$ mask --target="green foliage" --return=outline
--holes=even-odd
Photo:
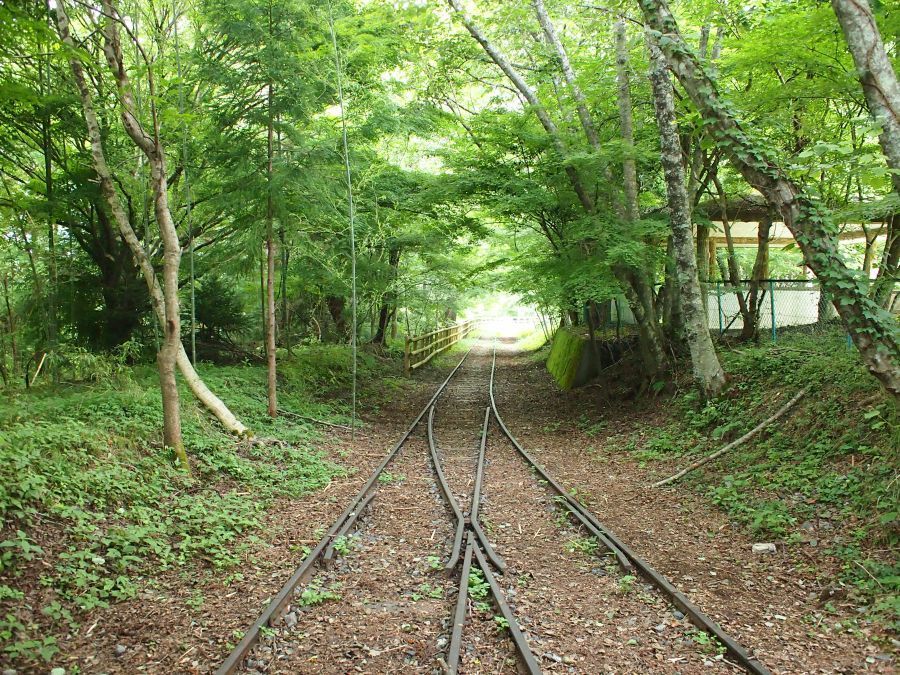
[[[340,594],[336,592],[338,586],[332,585],[328,590],[314,583],[303,589],[300,595],[300,604],[303,606],[315,606],[330,601],[335,601],[340,599]]]
[[[468,581],[468,592],[471,597],[477,601],[483,601],[488,597],[489,589],[489,585],[484,576],[483,572],[479,569],[471,569]]]
[[[597,540],[592,537],[576,537],[567,541],[565,545],[566,550],[571,553],[581,553],[587,555],[595,555],[599,547]]]

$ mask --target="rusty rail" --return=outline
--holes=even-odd
[[[635,553],[604,525],[586,508],[565,491],[524,448],[508,429],[499,414],[494,393],[494,384],[496,365],[496,345],[493,356],[489,389],[491,408],[500,428],[519,454],[530,466],[558,495],[564,499],[571,512],[583,523],[590,523],[589,530],[593,533],[600,532],[604,538],[600,540],[620,558],[625,558],[630,566],[634,568],[651,583],[670,598],[698,628],[714,636],[734,659],[749,672],[755,675],[771,675],[770,671],[758,660],[752,656],[714,620],[706,614],[646,561]]]
[[[477,322],[473,320],[467,320],[417,336],[407,336],[405,343],[403,371],[408,375],[414,370],[428,363],[433,357],[449,348],[470,334]]]

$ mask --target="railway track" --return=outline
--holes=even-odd
[[[479,353],[472,368],[464,369],[472,351],[467,351],[361,488],[217,670],[218,675],[240,672],[297,672],[277,662],[294,649],[275,646],[291,642],[291,629],[303,604],[302,595],[314,574],[330,567],[346,548],[345,543],[392,474],[387,470],[396,463],[412,461],[402,452],[419,446],[431,469],[409,479],[421,490],[429,480],[434,484],[449,521],[442,530],[446,536],[433,541],[398,538],[400,545],[440,552],[441,565],[456,589],[453,605],[433,607],[434,611],[448,610],[443,624],[449,636],[439,638],[429,666],[408,660],[406,671],[497,672],[502,670],[535,673],[558,666],[572,672],[601,672],[581,669],[548,650],[536,655],[534,645],[541,647],[541,623],[528,614],[543,614],[558,598],[537,595],[531,601],[506,572],[517,571],[518,580],[540,577],[578,588],[572,608],[556,607],[553,612],[574,611],[589,624],[601,626],[611,614],[606,604],[592,593],[598,579],[569,556],[562,556],[557,543],[540,539],[541,527],[533,534],[500,527],[505,514],[530,508],[535,519],[555,517],[549,539],[560,536],[562,529],[578,531],[593,557],[608,563],[602,575],[628,580],[641,579],[647,590],[644,601],[671,604],[720,648],[723,668],[737,667],[758,675],[770,673],[760,662],[613,533],[547,472],[512,434],[500,415],[495,388],[496,348],[490,360],[489,377],[485,377],[487,354]],[[419,498],[394,508],[427,512],[429,505]],[[475,609],[489,617],[487,598],[499,613],[490,621],[474,621]],[[626,615],[634,598],[618,597]],[[422,425],[428,450],[415,432]],[[518,492],[500,489],[517,480]],[[318,661],[314,671],[328,670],[328,664]],[[524,615],[514,610],[517,604],[526,606]],[[502,655],[491,663],[486,653]],[[427,619],[423,624],[437,630]],[[432,540],[439,529],[431,529]]]

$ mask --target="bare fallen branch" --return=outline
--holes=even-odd
[[[790,400],[771,416],[742,436],[709,455],[694,462],[674,475],[654,483],[652,487],[657,488],[678,480],[687,474],[741,445],[752,438],[765,428],[785,414],[810,390],[811,386],[807,386],[802,389]]]

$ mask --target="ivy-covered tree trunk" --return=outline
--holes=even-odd
[[[867,295],[867,283],[848,267],[839,249],[838,231],[831,213],[800,184],[791,179],[770,153],[746,133],[720,98],[716,85],[679,33],[677,24],[664,0],[638,0],[645,18],[673,70],[693,103],[702,114],[707,131],[748,183],[760,191],[779,211],[785,224],[792,232],[803,254],[805,263],[815,274],[833,301],[867,368],[892,393],[900,396],[900,337],[895,319]]]
[[[717,356],[709,331],[707,319],[701,296],[701,287],[698,279],[692,232],[690,200],[687,189],[682,153],[677,130],[673,90],[663,55],[652,39],[648,39],[650,54],[650,75],[657,121],[660,129],[661,160],[665,176],[672,231],[672,244],[679,286],[685,339],[688,345],[695,379],[705,397],[717,396],[725,386],[726,378]]]
[[[900,196],[900,84],[884,45],[878,27],[867,0],[832,0],[831,4],[841,26],[856,68],[870,112],[881,127],[879,140],[888,165],[893,170],[892,181],[895,192]]]
[[[100,128],[82,65],[76,56],[71,56],[70,65],[80,97],[91,148],[92,161],[103,196],[112,215],[120,234],[130,249],[133,258],[147,286],[154,312],[161,326],[165,324],[166,308],[163,292],[149,257],[133,229],[117,193],[111,172],[105,159]],[[219,398],[209,390],[194,369],[179,340],[179,350],[176,356],[177,365],[192,391],[199,401],[216,416],[227,430],[238,435],[248,435],[249,431],[231,412]],[[69,47],[74,49],[74,41],[70,34],[68,17],[61,1],[56,8],[58,31],[63,42]]]

